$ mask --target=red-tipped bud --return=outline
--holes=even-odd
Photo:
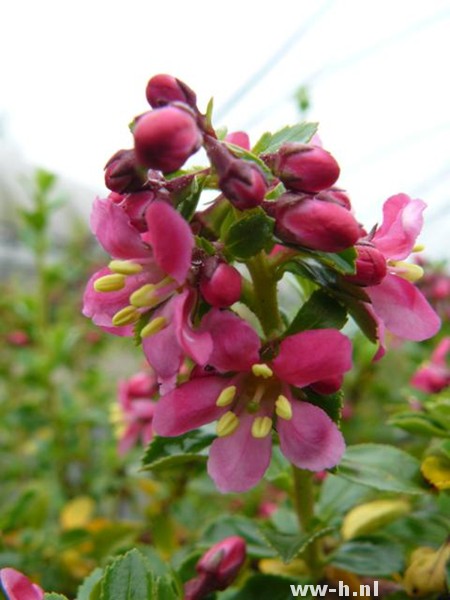
[[[241,294],[242,280],[240,273],[233,267],[225,263],[220,263],[210,276],[205,272],[200,281],[200,291],[203,297],[212,307],[223,308],[230,306],[239,300]]]
[[[234,206],[240,210],[250,209],[260,205],[264,199],[267,189],[267,184],[264,175],[260,169],[256,164],[239,159],[235,159],[219,180],[219,186],[223,193],[231,202]]]
[[[135,152],[132,150],[120,150],[111,157],[105,166],[105,186],[112,191],[120,194],[139,190],[145,182],[145,175],[144,178],[136,160]]]
[[[268,213],[276,219],[275,232],[282,240],[315,250],[330,252],[339,252],[355,244],[360,236],[360,226],[350,212],[338,204],[320,201],[305,195],[297,195],[288,193],[280,197],[276,202],[264,204]]]
[[[264,157],[274,174],[285,184],[288,189],[313,193],[323,190],[332,186],[339,177],[340,169],[338,164],[331,154],[319,146],[310,145],[292,142],[283,145],[277,153]]]
[[[357,252],[357,256],[355,264],[357,272],[353,275],[346,276],[346,280],[361,286],[370,286],[379,285],[386,275],[387,271],[386,259],[382,253],[374,246],[370,244],[366,244],[362,243],[355,246]]]
[[[220,590],[224,590],[234,581],[246,559],[246,543],[240,536],[231,536],[214,545],[210,550],[205,553],[198,563],[196,569],[199,574],[206,574],[214,577],[216,585],[215,589]]]
[[[146,93],[147,102],[154,108],[158,108],[174,102],[182,102],[194,108],[196,105],[196,94],[186,84],[172,76],[165,74],[160,74],[151,78],[147,84]]]
[[[167,106],[147,113],[138,118],[133,134],[134,136],[136,156],[139,164],[148,168],[156,169],[165,173],[169,173],[177,170],[185,163],[188,158],[198,150],[202,142],[202,137],[196,123],[196,119],[190,111],[174,106]]]
[[[324,201],[333,202],[340,205],[349,210],[351,210],[351,204],[350,199],[346,193],[342,190],[338,188],[331,188],[324,190],[317,194],[316,198]]]

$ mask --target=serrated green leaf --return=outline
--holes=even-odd
[[[331,558],[329,562],[334,566],[353,573],[375,577],[379,577],[388,576],[394,573],[403,571],[404,565],[404,559],[402,547],[391,539],[380,536],[366,536],[368,537],[356,539],[343,544]]]
[[[418,460],[400,449],[390,446],[378,444],[360,444],[348,447],[338,468],[338,475],[355,482],[380,490],[411,494],[423,494],[428,490],[420,471],[420,464]]]
[[[425,413],[415,412],[408,412],[395,415],[388,422],[389,424],[402,429],[411,433],[446,438],[450,438],[450,432],[444,428],[430,416]]]
[[[68,600],[67,597],[61,594],[55,593],[45,593],[44,596],[44,600]]]
[[[149,445],[142,460],[143,469],[156,471],[177,466],[194,461],[202,461],[206,460],[206,454],[205,450],[210,446],[215,438],[212,434],[206,433],[200,430],[194,430],[183,435],[171,438],[167,438],[156,436]]]
[[[245,539],[247,546],[247,552],[249,556],[260,558],[276,557],[276,552],[269,546],[262,536],[261,532],[254,521],[246,517],[236,515],[230,516],[226,516],[220,517],[208,525],[203,533],[201,540],[208,547],[230,536],[237,535]]]
[[[107,567],[101,586],[101,591],[100,600],[153,600],[154,580],[151,574],[143,556],[135,549],[131,551],[115,560],[111,565]]]
[[[85,579],[78,589],[76,600],[91,600],[91,594],[96,585],[102,580],[103,572],[101,568],[97,568]]]
[[[244,217],[232,225],[226,234],[224,239],[226,250],[238,260],[245,260],[255,255],[263,250],[271,250],[274,220],[263,213],[263,211],[258,211],[250,214],[246,213]]]
[[[318,127],[318,123],[312,123],[304,122],[291,126],[287,126],[272,134],[269,132],[264,133],[252,149],[253,154],[270,153],[275,152],[285,143],[291,142],[308,143],[316,132]]]
[[[363,485],[354,483],[335,475],[329,473],[321,487],[319,499],[316,505],[316,515],[324,522],[335,522],[352,507],[365,500],[371,492],[368,487]]]
[[[286,331],[285,335],[291,335],[305,330],[327,328],[332,328],[341,329],[344,325],[347,319],[347,311],[339,302],[321,290],[317,290],[311,296],[302,306]]]
[[[291,589],[291,584],[296,590],[299,583],[298,579],[276,575],[265,575],[259,574],[248,579],[241,590],[226,595],[226,600],[292,600],[293,596]],[[311,599],[311,595],[305,596],[303,594],[302,598]]]
[[[172,575],[166,575],[158,578],[156,584],[156,591],[155,598],[158,600],[182,600],[183,596],[183,592],[180,585],[178,585]]]
[[[288,563],[301,553],[316,539],[328,534],[333,531],[332,527],[321,528],[309,534],[289,534],[278,531],[273,527],[266,525],[259,528],[263,537],[276,552],[283,562]]]

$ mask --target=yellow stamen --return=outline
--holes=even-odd
[[[423,276],[424,272],[423,268],[416,264],[410,263],[403,261],[391,261],[392,266],[400,270],[397,275],[408,281],[413,283],[419,280]]]
[[[99,278],[94,282],[94,289],[99,292],[108,292],[117,291],[123,289],[125,285],[125,277],[120,274],[113,273]]]
[[[273,372],[268,365],[264,364],[254,364],[252,367],[252,371],[254,375],[258,377],[262,377],[265,379],[267,379],[273,376]]]
[[[239,425],[239,419],[233,411],[228,411],[220,417],[217,423],[216,430],[218,437],[225,437],[230,435],[236,430]]]
[[[118,326],[123,326],[131,324],[135,322],[140,318],[140,314],[134,306],[129,305],[119,311],[113,316],[112,321],[113,325]]]
[[[413,247],[412,252],[416,253],[417,252],[421,252],[426,249],[424,244],[417,244]]]
[[[140,288],[136,290],[131,294],[130,299],[130,303],[137,308],[150,307],[154,305],[156,300],[154,293],[156,287],[152,284],[145,284]]]
[[[140,273],[143,269],[142,265],[129,260],[112,260],[109,264],[109,269],[115,273],[126,275],[130,275]]]
[[[291,420],[293,415],[292,408],[291,404],[287,397],[283,395],[279,395],[275,403],[276,411],[277,416],[286,420]]]
[[[160,316],[150,321],[140,332],[141,338],[146,338],[151,336],[157,333],[166,327],[167,323],[167,318]]]
[[[233,401],[235,397],[236,393],[236,386],[230,386],[222,390],[216,401],[216,406],[220,407],[224,407],[230,405]]]
[[[256,417],[252,425],[251,433],[254,438],[261,439],[266,437],[270,434],[272,427],[272,419],[267,416],[262,417]]]

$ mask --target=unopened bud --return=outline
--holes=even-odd
[[[322,191],[317,194],[316,198],[324,201],[333,202],[340,205],[349,210],[351,210],[351,204],[350,199],[346,193],[342,190],[338,188],[330,188]]]
[[[105,166],[105,186],[112,191],[120,194],[139,190],[145,182],[145,177],[142,176],[141,171],[137,163],[134,150],[120,150],[113,155]]]
[[[234,132],[230,132],[225,138],[225,141],[234,145],[242,148],[246,150],[250,150],[250,141],[249,137],[247,133],[242,131],[238,131]]]
[[[177,170],[185,163],[187,159],[199,149],[202,141],[202,136],[197,126],[195,117],[189,110],[174,106],[167,106],[149,112],[138,118],[133,132],[135,144],[136,157],[139,163],[145,167],[159,170],[165,173],[169,173]]]
[[[242,280],[240,273],[232,266],[225,263],[220,263],[210,277],[203,276],[200,281],[200,291],[203,297],[212,307],[223,308],[230,306],[239,300],[241,294]]]
[[[315,199],[309,196],[286,193],[275,202],[266,202],[264,207],[270,215],[276,218],[275,232],[282,240],[315,250],[330,252],[339,252],[355,244],[360,236],[360,227],[351,213],[340,205]]]
[[[261,204],[265,196],[267,189],[267,184],[263,173],[257,165],[240,159],[235,159],[223,175],[219,178],[219,186],[224,194],[236,208],[243,210],[253,208]]]
[[[293,142],[282,145],[278,152],[265,157],[265,160],[273,172],[285,185],[288,189],[312,193],[319,192],[332,186],[338,178],[340,173],[339,165],[330,153],[318,146],[304,144]]]
[[[196,94],[183,82],[170,75],[164,74],[160,74],[151,78],[147,84],[146,93],[147,102],[154,108],[158,108],[174,102],[182,102],[194,108],[196,105]]]
[[[374,246],[369,244],[357,244],[355,247],[357,253],[357,257],[355,263],[356,273],[353,275],[346,276],[346,280],[361,286],[371,286],[378,285],[384,278],[387,272],[386,259],[382,253]]]
[[[206,573],[214,576],[216,583],[216,590],[222,590],[229,586],[235,579],[246,558],[246,543],[240,536],[231,536],[214,545],[210,550],[205,553],[198,563],[196,569],[198,573]]]

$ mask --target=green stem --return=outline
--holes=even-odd
[[[311,471],[300,469],[292,465],[293,471],[293,502],[295,511],[302,530],[306,535],[312,533],[314,521],[314,497],[313,474]],[[304,554],[304,558],[315,581],[320,580],[323,569],[319,539],[314,539],[307,547]]]
[[[277,291],[277,282],[270,267],[266,254],[263,251],[250,259],[246,264],[252,279],[254,291],[254,304],[252,308],[260,321],[264,332],[268,338],[276,337],[282,333],[283,325],[279,313]]]

